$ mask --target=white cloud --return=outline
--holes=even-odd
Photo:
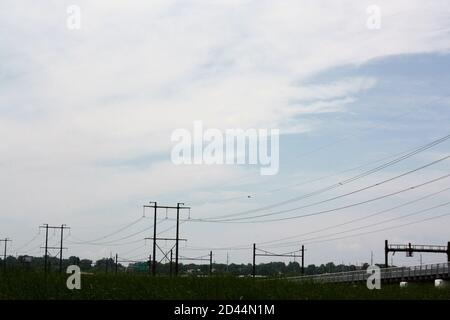
[[[0,147],[2,184],[1,189],[9,207],[27,214],[32,206],[42,213],[47,211],[52,199],[58,199],[60,210],[69,205],[83,216],[90,208],[109,207],[109,201],[153,192],[169,194],[191,186],[189,179],[197,178],[198,187],[226,180],[233,171],[221,167],[214,176],[206,169],[187,168],[186,176],[178,176],[178,168],[151,159],[152,155],[169,155],[171,131],[181,127],[190,128],[193,120],[203,120],[206,126],[218,128],[281,127],[283,133],[302,132],[314,129],[314,122],[303,120],[302,115],[345,111],[361,92],[375,87],[376,79],[364,77],[342,79],[332,83],[308,84],[307,80],[319,72],[347,64],[361,64],[375,58],[419,52],[447,52],[450,47],[448,40],[448,1],[435,1],[432,6],[421,1],[378,1],[382,11],[382,29],[375,31],[366,29],[366,1],[329,2],[325,1],[138,1],[116,2],[106,1],[79,1],[82,12],[82,28],[79,32],[65,29],[66,3],[2,1],[0,5],[0,28],[5,31],[0,42],[2,64],[0,68]],[[146,155],[154,162],[152,166],[139,172],[99,167],[99,163],[117,159],[132,159]]]

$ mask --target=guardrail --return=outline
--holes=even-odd
[[[403,267],[381,268],[381,280],[400,279],[416,279],[425,277],[438,278],[449,278],[450,262],[448,263],[431,264],[409,267]],[[295,277],[289,277],[286,279],[302,281],[304,280],[326,282],[349,282],[366,281],[370,274],[365,270],[359,270],[355,271],[323,274]]]

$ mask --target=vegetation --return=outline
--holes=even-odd
[[[63,260],[63,268],[65,269],[70,265],[79,265],[83,272],[110,272],[115,269],[115,263],[114,259],[106,258],[94,261],[87,259],[81,259],[78,257],[72,256]],[[290,262],[286,264],[283,262],[258,263],[257,270],[257,274],[264,276],[292,276],[301,275],[301,268],[299,262]],[[353,271],[361,268],[366,270],[368,263],[361,266],[339,264],[338,266],[330,262],[326,264],[316,265],[312,264],[305,267],[305,274],[309,275],[327,273]],[[44,261],[43,257],[29,257],[29,260],[23,256],[15,257],[9,256],[7,259],[8,268],[18,270],[16,269],[41,271],[44,267]],[[231,263],[230,265],[214,263],[213,268],[216,274],[241,276],[239,275],[251,275],[252,271],[252,264],[237,264]],[[210,267],[208,263],[204,264],[186,264],[180,263],[179,268],[181,273],[198,274],[208,275]],[[128,268],[120,263],[118,265],[119,271],[130,271],[135,272],[148,273],[148,262],[138,262],[129,264]],[[162,275],[169,275],[169,263],[157,263],[157,272]],[[50,270],[58,270],[59,266],[59,260],[55,257],[49,257],[49,266]],[[4,262],[0,259],[0,265]]]
[[[307,282],[296,282],[278,279],[277,280],[242,278],[227,276],[202,277],[186,276],[175,278],[160,276],[155,278],[145,274],[132,273],[105,273],[83,274],[81,282],[81,290],[69,290],[66,286],[67,274],[51,273],[46,275],[42,272],[24,271],[9,271],[0,273],[0,299],[89,299],[140,299],[241,299],[245,300],[260,299],[446,299],[450,299],[450,288],[436,289],[431,281],[426,283],[412,284],[406,288],[401,288],[397,285],[383,285],[381,290],[368,290],[364,284],[355,285],[347,284],[322,284]]]

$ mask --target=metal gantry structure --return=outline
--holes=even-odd
[[[302,276],[304,273],[304,245],[302,245],[300,250],[292,251],[292,252],[277,254],[279,253],[273,253],[256,247],[256,243],[254,243],[253,246],[253,258],[252,275],[254,279],[256,276],[256,257],[258,256],[273,257],[286,257],[297,258],[301,257],[301,270]],[[257,252],[261,252],[262,253],[257,253]],[[296,253],[301,253],[302,254],[298,254]]]
[[[450,262],[450,240],[447,244],[447,246],[433,245],[412,245],[411,243],[405,244],[389,244],[387,239],[385,242],[385,267],[389,268],[388,259],[389,252],[393,252],[395,255],[395,252],[405,252],[408,257],[413,257],[414,252],[429,253],[442,253],[447,255],[447,261]]]

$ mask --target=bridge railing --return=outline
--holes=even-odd
[[[380,271],[382,280],[389,279],[401,279],[418,277],[429,276],[439,277],[444,276],[449,277],[450,263],[440,263],[438,264],[430,264],[418,266],[406,267],[402,267],[382,268]],[[365,281],[371,275],[365,270],[357,270],[353,271],[321,274],[295,277],[289,277],[290,280],[305,280],[325,282],[346,282]]]

